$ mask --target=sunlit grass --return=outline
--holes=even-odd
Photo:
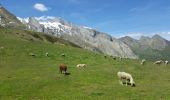
[[[51,100],[51,99],[60,100],[129,100],[159,100],[161,99],[166,100],[170,99],[170,77],[170,65],[166,66],[162,65],[158,66],[152,64],[152,62],[148,62],[143,66],[140,65],[140,61],[138,60],[123,59],[122,61],[118,60],[114,60],[108,57],[107,56],[106,60],[102,54],[96,54],[82,49],[64,45],[47,43],[39,42],[34,42],[26,41],[12,34],[7,34],[2,31],[0,34],[0,46],[3,46],[5,48],[0,50],[0,99],[5,100],[23,99],[30,100],[46,99]],[[136,87],[122,86],[118,83],[118,79],[116,73],[119,71],[123,71],[128,72],[132,74],[136,83]],[[72,74],[67,76],[59,74],[58,66],[60,63],[64,63],[68,65],[68,71]],[[77,69],[75,65],[80,63],[84,63],[87,64],[87,68],[83,69]],[[29,56],[30,51],[31,52],[37,55],[35,57]],[[44,56],[47,51],[49,53],[49,57]],[[63,52],[66,56],[64,57],[60,56]]]

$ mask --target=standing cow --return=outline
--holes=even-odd
[[[60,64],[59,66],[59,70],[61,74],[63,74],[61,73],[66,74],[67,70],[67,65],[63,64]],[[65,73],[63,73],[63,72],[64,72]]]
[[[143,59],[142,58],[141,65],[144,65],[146,61],[147,60]]]
[[[165,64],[166,65],[169,63],[166,59]]]
[[[164,62],[161,60],[157,61],[156,61],[153,63],[159,65]]]

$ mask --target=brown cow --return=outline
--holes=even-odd
[[[64,75],[65,74],[67,70],[67,66],[65,64],[61,64],[60,63],[59,68],[61,75],[64,71]]]

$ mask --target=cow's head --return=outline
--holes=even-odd
[[[132,83],[131,86],[134,87],[136,86],[135,83]]]

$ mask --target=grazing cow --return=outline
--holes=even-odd
[[[156,61],[153,63],[159,65],[164,62],[161,60],[157,61]]]
[[[104,56],[105,60],[107,57],[105,54]]]
[[[59,66],[59,70],[62,75],[63,71],[65,75],[66,74],[67,68],[68,67],[64,64],[60,64]]]
[[[29,53],[30,56],[37,56],[33,53]]]
[[[116,60],[116,57],[115,57],[111,55],[110,57],[115,60]]]
[[[1,48],[0,46],[0,49],[4,49],[3,45]]]
[[[135,86],[135,82],[134,82],[131,74],[124,72],[118,72],[117,75],[119,79],[120,84],[123,85],[123,80],[125,80],[126,84],[127,87],[128,83],[133,87]]]
[[[86,66],[86,64],[77,64],[77,66],[75,67],[80,68],[85,68]]]
[[[116,60],[116,57],[113,57],[114,60]]]
[[[122,61],[122,57],[119,57],[119,60]]]
[[[48,58],[49,54],[47,51],[45,54]]]
[[[143,59],[142,58],[141,65],[144,65],[146,61],[147,60]]]
[[[169,63],[166,59],[165,64],[166,65]]]
[[[65,57],[65,54],[61,54],[62,57]]]

